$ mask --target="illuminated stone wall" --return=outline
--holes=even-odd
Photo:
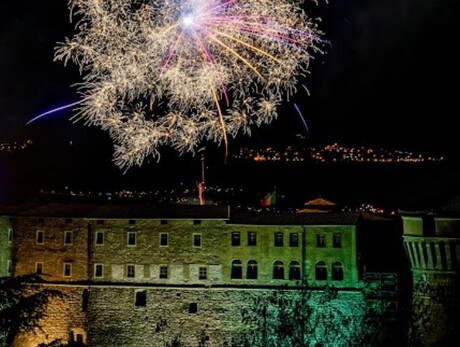
[[[171,342],[175,336],[179,336],[181,342],[188,346],[198,346],[198,342],[201,336],[207,342],[206,346],[223,346],[230,343],[245,327],[242,323],[242,310],[246,307],[253,307],[256,298],[263,299],[273,294],[271,290],[265,289],[239,289],[217,288],[198,289],[170,288],[109,288],[100,286],[91,288],[89,322],[89,346],[164,346],[164,342]],[[331,304],[343,313],[344,317],[351,318],[351,324],[346,328],[349,335],[358,334],[362,310],[362,293],[357,292],[341,292],[336,300]],[[144,289],[147,293],[147,307],[135,307],[135,292]],[[189,313],[190,304],[197,303],[197,313]],[[168,325],[159,331],[157,327],[163,319]],[[284,295],[297,295],[295,291]],[[350,336],[350,341],[356,337]]]
[[[413,291],[411,328],[409,334],[412,345],[422,345],[443,344],[454,337],[458,339],[459,333],[456,323],[460,308],[459,279],[460,255],[460,218],[448,218],[438,217],[431,214],[426,218],[410,216],[403,216],[404,226],[404,244],[411,266],[413,277]],[[408,222],[418,219],[420,225],[415,232]]]
[[[256,226],[230,225],[222,221],[203,221],[196,225],[193,220],[171,220],[164,224],[159,220],[138,220],[131,224],[129,220],[106,220],[102,223],[81,219],[19,218],[14,220],[16,250],[14,255],[16,259],[15,275],[31,274],[36,271],[36,263],[43,263],[44,279],[48,281],[76,282],[91,279],[96,282],[140,282],[172,284],[245,284],[270,285],[295,284],[296,280],[289,280],[289,264],[295,260],[302,265],[301,272],[307,276],[310,284],[315,285],[315,264],[319,261],[325,261],[328,267],[328,280],[317,283],[319,285],[331,284],[338,287],[357,287],[355,226],[320,226],[303,228],[299,226]],[[344,281],[332,281],[331,268],[333,262],[341,262],[344,266]],[[231,279],[231,264],[234,259],[242,262],[242,279]],[[247,278],[247,266],[249,260],[256,260],[258,269],[258,276],[256,280]],[[284,280],[273,279],[273,268],[276,260],[284,263]],[[317,248],[316,241],[316,233],[324,234],[326,238],[326,248]],[[342,234],[342,245],[339,249],[332,246],[332,236],[337,233]],[[248,246],[248,232],[257,232],[257,241],[255,246]],[[274,244],[275,233],[283,233],[283,246],[277,248]],[[103,276],[94,278],[94,264],[103,264]],[[159,266],[168,266],[168,279],[159,279]],[[208,280],[199,280],[198,275],[199,267],[207,267]],[[298,246],[290,247],[289,238],[290,233],[296,233],[299,238]],[[232,232],[240,232],[240,246],[232,246]],[[71,276],[63,277],[64,262],[72,264]],[[168,246],[160,246],[160,236],[163,232],[168,235]],[[72,231],[72,244],[64,244],[65,231]],[[201,235],[201,247],[196,247],[192,244],[195,233]],[[135,265],[135,277],[127,277],[127,265]],[[37,231],[44,231],[44,244],[37,244]],[[96,237],[97,232],[103,232],[103,244],[97,246]],[[130,232],[135,233],[135,245],[129,245],[127,239]]]
[[[44,279],[48,281],[80,281],[87,280],[88,276],[88,222],[82,219],[38,218],[14,218],[13,224],[15,239],[14,243],[15,249],[13,255],[15,259],[14,275],[17,276],[35,273],[36,269],[36,262],[43,263],[43,269]],[[71,276],[67,277],[63,277],[64,263],[71,263]],[[65,231],[72,231],[72,244],[64,244],[64,239]],[[43,244],[37,244],[37,230],[44,231],[44,237]]]
[[[31,346],[38,342],[50,342],[58,338],[65,342],[78,334],[85,335],[88,327],[89,344],[95,346],[145,346],[146,341],[153,346],[160,345],[161,334],[156,332],[156,324],[164,318],[169,321],[168,336],[172,337],[182,329],[185,341],[194,346],[203,328],[210,341],[226,342],[239,327],[241,308],[251,303],[254,296],[272,293],[269,289],[255,289],[265,287],[297,284],[295,279],[289,280],[289,263],[296,260],[301,266],[301,273],[309,278],[309,284],[323,286],[327,284],[340,288],[359,288],[356,265],[355,226],[271,226],[232,225],[223,220],[134,220],[124,219],[98,220],[55,218],[18,217],[13,219],[15,249],[13,256],[15,260],[14,276],[35,273],[38,263],[43,263],[43,278],[50,286],[60,284],[69,297],[50,303],[49,318],[43,321],[44,331],[35,336],[22,336],[18,341],[18,346]],[[328,276],[326,281],[315,282],[315,264],[319,261],[327,262]],[[331,268],[333,262],[341,262],[344,266],[344,280],[332,281]],[[134,304],[135,290],[147,290],[147,307],[137,309]],[[231,279],[231,262],[238,259],[242,264],[242,279]],[[250,260],[258,261],[258,279],[247,279],[247,265]],[[284,263],[284,279],[272,279],[275,260]],[[82,306],[82,290],[89,285],[88,325]],[[316,238],[317,233],[325,234],[326,246],[318,249]],[[248,245],[248,232],[257,232],[257,245]],[[333,234],[341,234],[341,248],[333,247]],[[288,236],[296,232],[299,238],[297,246],[290,245]],[[168,266],[168,279],[159,278],[160,266]],[[275,233],[283,233],[283,246],[275,246]],[[233,232],[240,232],[240,245],[232,245]],[[64,276],[64,263],[72,264],[71,276]],[[65,244],[65,231],[72,231],[72,244]],[[200,266],[207,268],[207,279],[199,279]],[[167,245],[160,245],[160,236],[163,232],[169,236]],[[189,303],[197,303],[198,313],[189,313]],[[128,277],[127,265],[134,265],[135,277]],[[195,234],[201,235],[201,245],[197,248],[193,242]],[[95,276],[95,265],[104,265],[101,276]],[[37,243],[37,230],[44,232],[43,244]],[[135,244],[129,245],[128,238],[131,232],[135,234]],[[97,243],[97,233],[103,233],[103,242]],[[353,311],[344,300],[347,311]]]
[[[14,347],[34,347],[42,343],[48,344],[55,341],[59,340],[62,344],[66,344],[72,340],[76,341],[78,333],[80,334],[83,342],[87,344],[87,327],[88,323],[87,316],[87,312],[83,306],[83,295],[84,287],[73,287],[53,286],[51,285],[44,288],[58,291],[62,293],[62,297],[52,297],[45,312],[46,316],[39,322],[40,329],[35,329],[34,333],[20,334],[15,341]]]
[[[0,277],[10,276],[9,269],[10,267],[12,270],[12,264],[11,267],[9,262],[13,261],[12,260],[12,249],[13,243],[12,236],[9,235],[12,231],[12,227],[10,221],[8,217],[0,217]]]
[[[356,247],[356,226],[306,226],[306,250],[305,263],[307,271],[307,277],[312,284],[323,285],[330,282],[333,286],[340,287],[359,287],[358,280],[357,254]],[[328,281],[315,281],[315,265],[318,261],[322,261],[326,262],[328,270]],[[343,264],[344,276],[343,281],[332,281],[332,263],[339,262]],[[319,233],[325,235],[326,246],[322,248],[317,247],[316,242],[316,238]],[[334,234],[341,234],[341,247],[333,248],[333,240]]]

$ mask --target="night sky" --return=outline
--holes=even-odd
[[[299,103],[311,130],[311,144],[318,145],[336,142],[351,146],[367,146],[414,150],[430,154],[446,155],[452,162],[460,158],[460,148],[456,141],[458,130],[455,125],[459,112],[458,84],[460,55],[455,46],[458,41],[457,28],[460,6],[455,0],[435,1],[405,0],[330,0],[329,4],[306,4],[307,10],[314,16],[322,17],[322,27],[331,46],[325,46],[327,55],[316,57],[311,66],[311,74],[305,82],[312,94],[308,97],[301,87],[293,101]],[[61,62],[53,62],[54,45],[73,33],[65,0],[29,0],[25,2],[0,1],[0,141],[19,141],[32,138],[43,148],[33,164],[39,167],[41,162],[54,163],[46,168],[60,177],[73,168],[65,167],[71,152],[74,165],[91,166],[105,164],[97,170],[107,170],[106,175],[123,176],[111,163],[112,145],[107,134],[97,129],[88,129],[81,124],[71,125],[68,120],[72,112],[63,112],[26,127],[25,123],[34,116],[49,109],[77,101],[78,97],[71,85],[81,80],[76,67],[70,63],[66,68]],[[236,149],[240,144],[269,145],[285,144],[304,128],[291,103],[283,105],[278,121],[255,132],[252,139],[240,138],[232,141],[231,148]],[[178,159],[174,152],[165,151],[166,161]],[[138,170],[158,171],[153,162]]]

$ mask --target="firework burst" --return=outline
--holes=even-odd
[[[72,61],[78,65],[84,78],[79,87],[81,97],[74,120],[85,119],[85,124],[98,126],[109,132],[115,144],[114,162],[122,168],[141,165],[147,156],[159,157],[160,146],[171,146],[180,152],[193,151],[203,139],[227,144],[227,136],[235,136],[240,132],[249,134],[251,127],[271,122],[277,115],[277,108],[282,99],[295,93],[298,80],[306,74],[311,54],[320,53],[321,35],[316,23],[305,15],[298,0],[70,0],[69,5],[73,17],[78,19],[75,36],[58,45],[55,60]]]

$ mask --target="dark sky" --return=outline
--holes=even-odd
[[[323,28],[331,44],[325,56],[318,57],[312,66],[312,75],[306,82],[311,92],[311,98],[301,91],[295,99],[300,103],[312,129],[313,139],[321,143],[336,140],[359,144],[364,143],[450,151],[451,137],[456,135],[455,116],[459,114],[457,91],[460,55],[454,45],[459,41],[456,32],[459,5],[454,1],[382,0],[332,0],[328,5],[308,6],[323,18]],[[29,0],[25,2],[2,1],[0,7],[0,139],[17,139],[42,127],[27,130],[23,124],[33,116],[45,110],[77,100],[76,92],[69,85],[80,81],[74,65],[64,68],[60,62],[53,63],[53,48],[56,42],[72,34],[65,0]],[[296,131],[300,124],[293,113],[292,105],[288,105],[277,126],[289,133]],[[50,131],[47,135],[52,137],[57,129],[53,122],[55,118],[68,118],[69,113],[62,113],[43,121]]]
[[[313,4],[306,6],[312,13],[323,18],[321,25],[332,45],[325,47],[327,54],[316,58],[311,67],[312,73],[305,82],[311,93],[310,98],[301,90],[294,99],[301,107],[310,126],[313,144],[325,144],[336,141],[349,145],[364,145],[408,149],[460,158],[460,148],[457,144],[458,129],[455,125],[460,114],[458,92],[460,54],[458,48],[457,24],[460,13],[458,2],[454,0],[332,0],[318,7]],[[53,62],[53,49],[56,43],[73,34],[65,0],[4,1],[0,5],[0,140],[20,140],[31,138],[43,144],[48,150],[41,153],[43,158],[57,156],[65,152],[59,148],[71,140],[77,147],[74,151],[93,158],[84,165],[99,161],[110,163],[112,148],[108,135],[96,129],[85,128],[82,124],[72,125],[68,122],[71,112],[63,112],[26,127],[26,121],[45,110],[77,101],[78,97],[71,85],[80,81],[76,67],[71,64],[65,68],[61,62]],[[290,102],[283,106],[278,122],[254,132],[253,142],[263,145],[280,144],[302,130],[302,125]],[[247,139],[237,139],[231,144],[236,147]]]

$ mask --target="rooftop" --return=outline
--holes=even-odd
[[[162,205],[143,202],[131,203],[113,202],[93,202],[89,203],[77,202],[54,202],[42,204],[0,207],[0,216],[47,218],[75,218],[98,219],[182,219],[193,220],[197,219],[220,220],[226,220],[230,224],[255,225],[355,225],[360,217],[360,212],[327,212],[302,214],[291,212],[248,212],[230,211],[229,206],[207,205]]]
[[[71,218],[104,219],[202,219],[227,220],[229,216],[229,210],[227,206],[206,205],[202,206],[198,205],[162,205],[143,202],[139,203],[101,202],[86,203],[82,202],[75,203],[69,202],[56,202],[52,203],[38,204],[34,206],[12,207],[0,207],[0,215],[6,215],[14,217]]]
[[[323,213],[325,212],[317,213],[287,213],[289,212],[271,213],[264,212],[258,213],[251,212],[249,213],[236,213],[232,213],[229,224],[256,225],[356,225],[361,215],[359,212],[335,212]]]

